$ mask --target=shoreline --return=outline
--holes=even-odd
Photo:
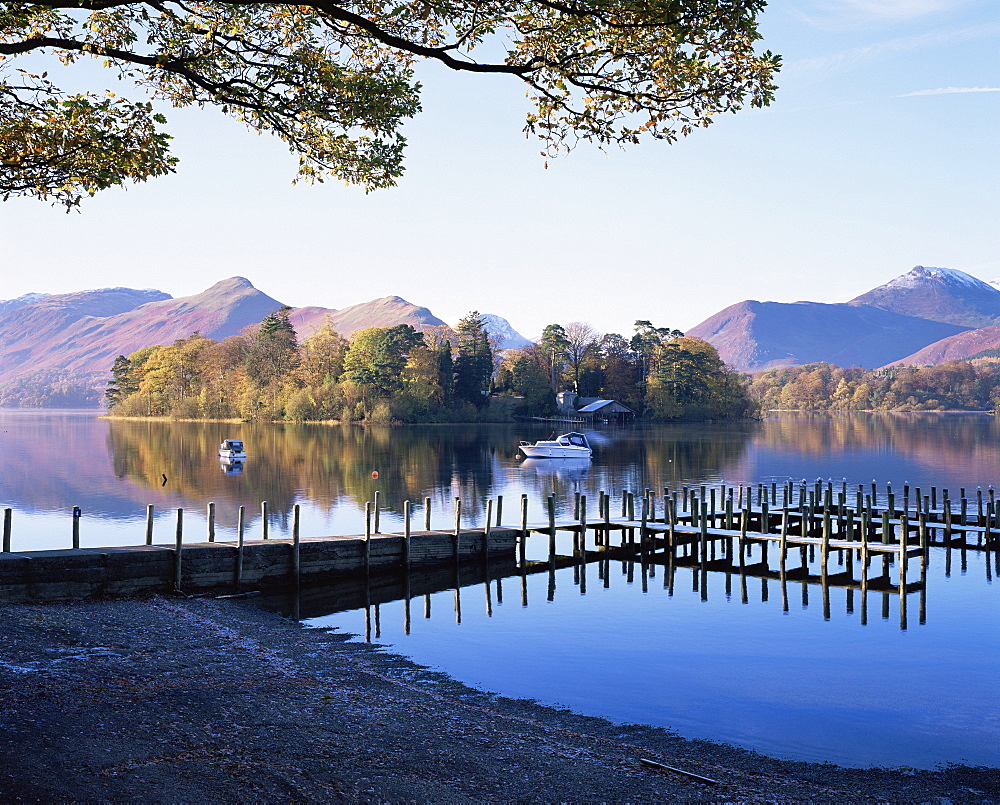
[[[2,605],[6,628],[0,635],[0,683],[4,692],[2,746],[8,761],[0,771],[0,787],[7,801],[140,799],[159,802],[352,801],[678,801],[919,802],[943,797],[952,802],[1000,802],[1000,769],[949,765],[935,770],[840,767],[832,764],[780,760],[726,744],[684,739],[662,728],[618,724],[529,701],[508,699],[470,688],[374,645],[351,641],[346,634],[303,626],[238,599],[160,597],[61,604]]]

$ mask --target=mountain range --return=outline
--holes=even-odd
[[[281,302],[264,293],[240,276],[218,282],[201,293],[179,299],[155,289],[112,288],[53,295],[30,294],[11,300],[0,300],[0,406],[93,406],[101,403],[110,368],[116,357],[150,345],[171,343],[197,332],[216,341],[242,332],[283,306]],[[289,318],[301,338],[307,337],[329,319],[340,334],[346,337],[366,327],[408,324],[420,330],[447,325],[426,308],[413,305],[396,295],[340,309],[316,307],[292,308]],[[487,328],[502,346],[522,338],[499,316],[487,315]]]
[[[720,311],[686,333],[713,343],[726,363],[744,372],[821,362],[872,369],[891,366],[933,364],[1000,352],[1000,283],[989,284],[955,269],[918,267],[845,303],[741,301]],[[113,359],[149,345],[168,344],[197,332],[216,340],[241,333],[284,305],[240,277],[231,277],[194,296],[176,298],[156,289],[112,288],[54,295],[32,294],[0,302],[0,406],[90,406],[100,404]],[[367,327],[409,324],[420,330],[447,325],[428,310],[394,295],[339,309],[316,307],[292,308],[289,319],[302,339],[329,321],[345,337]],[[483,314],[486,327],[500,348],[517,348],[531,344],[497,314]]]
[[[969,358],[1000,345],[1000,288],[954,269],[916,266],[912,270],[845,303],[826,304],[813,302],[778,303],[747,300],[728,307],[687,331],[687,335],[704,339],[716,346],[723,360],[738,370],[747,372],[819,362],[872,369],[897,365],[920,365]]]

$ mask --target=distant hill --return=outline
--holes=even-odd
[[[14,299],[0,301],[0,316],[4,316],[19,308],[48,296],[47,294],[37,293],[30,293]]]
[[[385,327],[408,324],[419,330],[431,327],[446,326],[444,321],[434,316],[428,308],[414,305],[398,296],[389,296],[337,310],[318,307],[294,308],[289,318],[300,339],[306,338],[313,332],[323,326],[328,316],[339,335],[349,337],[357,331],[371,327]]]
[[[920,352],[945,339],[955,339],[954,343],[965,343],[964,333],[1000,323],[1000,289],[955,269],[918,267],[845,303],[827,304],[812,302],[780,303],[749,300],[728,307],[688,331],[688,335],[702,338],[716,346],[725,361],[739,370],[751,372],[823,361],[844,366],[855,365],[870,369],[905,361],[936,362],[937,352]]]
[[[168,344],[197,332],[215,340],[238,334],[281,307],[282,303],[258,290],[245,278],[235,277],[220,281],[200,294],[176,299],[161,291],[112,288],[57,295],[31,295],[0,303],[0,407],[93,406],[103,404],[103,392],[114,358],[149,345]],[[301,339],[306,337],[330,315],[342,336],[367,327],[407,323],[419,327],[445,324],[427,311],[395,296],[340,309],[310,308],[294,309],[290,317]]]
[[[915,352],[889,364],[895,366],[911,366],[934,365],[954,360],[963,360],[975,357],[984,352],[1000,348],[1000,323],[960,333],[934,342]]]
[[[850,304],[864,304],[901,314],[972,328],[979,328],[1000,322],[1000,290],[992,285],[955,269],[916,266],[909,272],[896,278],[853,299]]]
[[[732,305],[688,331],[687,335],[704,339],[715,346],[724,361],[740,371],[754,372],[776,367],[799,365],[823,361],[844,366],[879,367],[898,359],[933,341],[963,331],[959,326],[901,315],[866,305],[803,302],[791,303],[761,302],[751,300]]]

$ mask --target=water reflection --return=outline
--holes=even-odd
[[[926,624],[929,553],[907,561],[918,565],[915,578],[909,578],[898,555],[864,556],[860,549],[834,551],[827,564],[814,546],[794,547],[783,553],[765,543],[741,542],[732,538],[713,541],[702,547],[695,540],[670,547],[666,539],[650,539],[645,546],[637,544],[635,534],[624,530],[619,544],[595,534],[581,546],[575,537],[558,536],[555,543],[545,535],[530,536],[527,554],[538,554],[547,543],[547,558],[518,561],[514,556],[475,564],[448,565],[430,569],[340,580],[333,588],[322,586],[301,590],[299,596],[276,592],[268,604],[286,614],[299,612],[307,619],[404,600],[408,623],[410,598],[453,589],[456,621],[461,622],[461,588],[484,584],[488,615],[492,615],[491,582],[497,581],[497,602],[502,602],[502,579],[520,579],[521,605],[528,607],[527,576],[546,574],[546,603],[556,601],[562,571],[571,570],[572,586],[579,595],[587,595],[588,573],[594,573],[599,586],[607,590],[616,571],[631,584],[638,581],[642,593],[647,593],[654,580],[662,577],[662,587],[671,598],[688,577],[691,590],[707,603],[710,599],[710,575],[722,580],[721,592],[727,601],[736,598],[746,605],[754,595],[767,604],[775,594],[783,612],[789,613],[793,599],[803,608],[820,604],[824,620],[831,620],[834,594],[841,595],[844,614],[859,616],[860,626],[869,623],[869,598],[877,598],[882,620],[890,619],[890,600],[901,631],[908,629],[908,598],[917,599],[919,624]],[[960,555],[963,568],[968,568],[969,547],[941,550],[945,577],[951,576],[953,552]],[[986,552],[986,580],[1000,570],[1000,551]]]
[[[400,519],[404,502],[431,498],[433,509],[446,519],[453,499],[461,496],[467,523],[482,524],[487,499],[529,494],[534,513],[544,497],[553,493],[564,508],[576,493],[590,495],[689,484],[737,483],[822,477],[867,484],[871,479],[918,486],[985,487],[994,482],[1000,461],[1000,430],[994,417],[974,415],[790,415],[748,423],[642,426],[587,432],[596,452],[589,465],[571,461],[518,460],[517,445],[522,438],[531,441],[551,435],[552,424],[381,427],[144,422],[96,419],[92,415],[0,411],[0,449],[5,457],[0,473],[3,506],[15,509],[15,534],[23,534],[22,513],[68,515],[73,505],[84,507],[83,533],[87,545],[126,544],[129,539],[112,534],[111,524],[141,522],[150,503],[159,511],[183,507],[199,518],[210,500],[217,503],[219,527],[233,534],[239,505],[255,513],[268,500],[275,532],[288,530],[292,505],[302,504],[304,535],[360,533],[365,505],[378,491],[384,515],[391,521]],[[244,439],[252,458],[241,466],[219,464],[216,445],[227,437]],[[93,520],[98,516],[108,525],[109,541],[101,542]]]
[[[479,563],[373,580],[367,589],[361,580],[303,592],[302,611],[310,625],[337,628],[381,644],[478,687],[510,696],[527,697],[624,722],[656,723],[689,736],[731,741],[786,757],[861,765],[890,764],[928,767],[944,762],[996,763],[1000,725],[972,701],[991,700],[1000,663],[983,629],[996,634],[993,622],[967,622],[966,595],[1000,570],[999,553],[935,547],[903,588],[893,561],[873,558],[867,574],[856,551],[833,557],[825,575],[815,554],[797,549],[784,562],[761,545],[720,544],[700,557],[684,549],[672,553],[661,548],[623,557],[617,537],[612,547],[587,546],[583,554],[572,555],[571,535],[560,535],[557,559]],[[541,534],[526,553],[545,555],[547,538]],[[964,684],[942,687],[939,682],[960,670]],[[946,567],[958,570],[960,562],[970,573],[946,576]],[[291,602],[274,600],[271,605],[290,611]]]

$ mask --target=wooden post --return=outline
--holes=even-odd
[[[72,545],[73,549],[80,549],[80,519],[82,515],[82,509],[78,506],[73,506],[72,513]]]
[[[642,499],[640,518],[640,545],[645,552],[647,542],[647,526],[649,511],[649,498],[645,496]]]
[[[175,537],[175,554],[174,577],[174,592],[181,593],[182,567],[183,509],[178,507],[177,514]]]
[[[556,529],[554,496],[549,495],[547,499],[547,510],[549,530],[549,555],[550,561],[554,562],[556,542]]]
[[[456,563],[458,562],[460,557],[461,521],[461,499],[455,496],[454,503],[454,555]]]
[[[2,550],[5,553],[11,552],[12,508],[5,508],[3,514]]]
[[[154,506],[151,504],[147,505],[146,520],[145,545],[153,545],[153,533],[154,511]]]
[[[867,568],[869,553],[868,547],[869,535],[868,510],[863,508],[860,513],[861,521],[861,551],[863,568]],[[865,570],[863,578],[867,584],[867,570]]]
[[[243,565],[244,545],[245,513],[245,506],[240,506],[238,511],[237,534],[236,562],[235,567],[235,593],[241,593]]]
[[[411,565],[411,510],[410,501],[406,500],[403,505],[404,523],[404,531],[403,548],[405,569],[409,572]]]
[[[370,572],[371,548],[372,524],[372,505],[371,501],[366,501],[365,508],[365,532],[364,549],[363,553],[364,557],[364,565],[366,580]]]
[[[293,586],[296,592],[300,589],[301,575],[300,548],[300,505],[296,503],[293,507],[292,540],[292,554],[291,558]]]
[[[787,552],[788,522],[788,508],[787,507],[783,507],[780,531],[779,554],[779,559],[783,566],[786,550]]]
[[[215,541],[215,520],[216,514],[214,501],[207,504],[207,539],[210,543]]]
[[[928,539],[927,516],[926,510],[918,513],[919,523],[919,543],[922,550],[926,553],[929,545]]]
[[[822,542],[821,571],[825,579],[828,571],[828,560],[830,548],[829,546],[831,534],[831,521],[829,507],[825,505],[823,510],[822,531]]]
[[[586,544],[587,522],[587,499],[586,495],[581,495],[580,502],[580,519],[579,523],[580,529],[580,538],[579,542],[580,552],[580,559],[582,564],[586,564]]]
[[[496,527],[501,528],[502,510],[503,498],[502,494],[497,496],[496,513]]]
[[[526,542],[528,534],[527,524],[528,512],[528,498],[527,494],[522,494],[521,499],[521,506],[520,513],[521,517],[520,528],[519,561],[523,570],[525,564]]]
[[[424,497],[424,531],[431,531],[431,497]]]
[[[268,505],[267,501],[261,501],[261,523],[262,539],[266,541],[269,537],[268,510]]]
[[[493,502],[490,498],[487,502],[486,518],[484,532],[483,553],[484,557],[488,557],[489,551],[489,544],[491,528],[492,510]]]
[[[374,520],[373,531],[376,535],[380,533],[380,491],[376,490],[374,494]]]

